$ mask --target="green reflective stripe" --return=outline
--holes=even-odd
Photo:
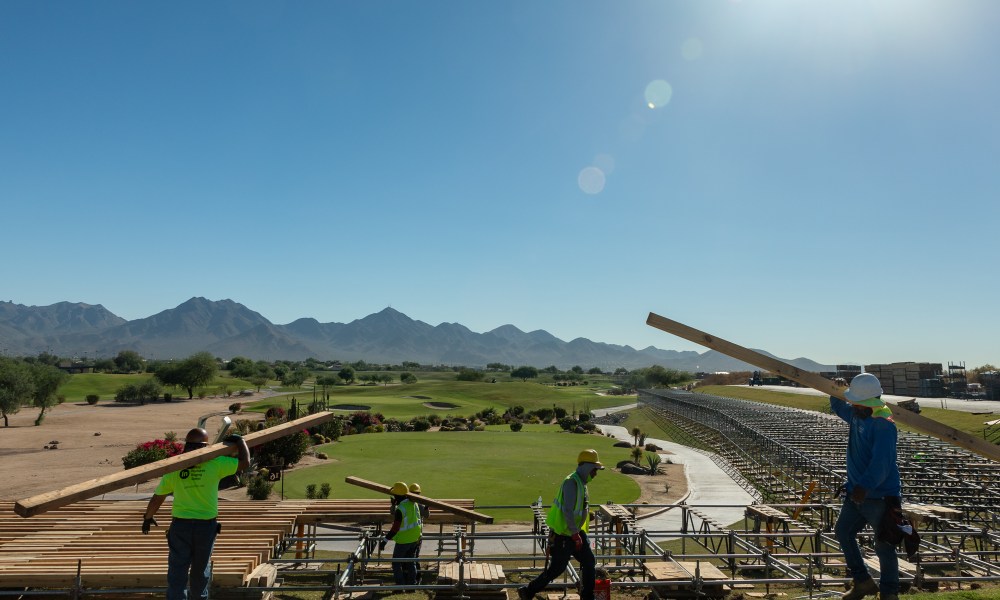
[[[408,499],[401,501],[397,508],[402,514],[402,522],[400,528],[394,537],[394,541],[399,544],[412,543],[420,539],[422,532],[422,522],[420,516],[419,506]]]

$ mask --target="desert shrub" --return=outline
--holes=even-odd
[[[661,457],[657,454],[653,453],[646,453],[645,457],[646,461],[649,466],[649,474],[652,475],[658,474],[659,472],[660,465],[662,461]]]
[[[253,500],[266,500],[270,495],[274,484],[266,479],[268,478],[259,474],[250,479],[247,485],[247,495]]]
[[[172,400],[172,394],[170,393],[164,393],[163,396],[163,398],[165,402],[171,402]]]
[[[338,439],[343,435],[344,427],[344,418],[338,416],[315,427],[314,432],[322,435],[326,438]]]
[[[562,407],[556,406],[553,410],[556,419],[560,420],[566,417],[567,413],[566,409]]]
[[[325,453],[323,452],[319,452],[315,454],[317,458],[322,460],[326,460],[330,457]]]
[[[427,418],[423,417],[417,417],[409,421],[414,431],[427,431],[431,427],[431,423]]]
[[[316,434],[313,434],[312,438],[315,444],[321,444],[325,443],[325,439],[323,435],[318,433],[314,433]]]
[[[512,421],[509,426],[511,431],[513,432],[517,432],[522,430],[523,426],[522,422],[516,421]]]
[[[165,432],[164,437],[165,440],[172,442],[176,442],[177,440],[177,433],[173,431],[168,431],[170,432]]]
[[[323,483],[320,487],[319,498],[328,498],[330,494],[331,490],[331,485],[328,483]]]
[[[592,417],[592,415],[588,412],[585,411],[580,413],[577,417],[579,421],[590,421]]]
[[[242,407],[242,405],[239,401],[234,403],[230,404],[228,408],[230,412],[234,414],[239,413]]]
[[[552,419],[554,413],[553,409],[549,408],[541,408],[534,411],[534,413],[542,423],[549,423]]]
[[[312,483],[306,485],[306,499],[316,499],[317,488],[316,484]]]
[[[305,454],[309,446],[309,436],[304,432],[300,431],[268,442],[256,448],[256,454],[259,464],[266,465],[281,465],[290,466],[298,462]]]
[[[585,422],[581,422],[579,426],[584,430],[589,433],[594,431],[597,429],[597,425],[589,420]]]
[[[99,400],[99,396],[95,394],[88,394],[86,397],[86,402],[91,405],[93,405],[97,404]]]
[[[577,423],[573,417],[566,416],[558,420],[559,425],[563,430],[567,431],[571,430],[576,427]]]
[[[522,406],[518,406],[511,407],[510,412],[515,416],[520,416],[524,414],[526,409]]]
[[[265,413],[265,420],[275,420],[280,421],[284,420],[286,415],[286,411],[282,407],[278,406],[273,406],[268,409]]]
[[[242,435],[245,435],[255,430],[257,422],[251,419],[239,419],[235,422],[234,426],[237,432]]]
[[[137,445],[136,448],[127,453],[122,459],[125,469],[130,469],[142,465],[147,464],[173,456],[182,452],[184,446],[177,442],[170,441],[163,439],[158,439],[152,441]]]

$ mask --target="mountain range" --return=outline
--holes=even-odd
[[[312,356],[316,359],[398,364],[407,361],[429,364],[484,366],[492,361],[516,366],[599,367],[607,371],[622,367],[631,369],[656,365],[687,371],[719,371],[752,370],[752,366],[711,350],[704,353],[659,349],[652,346],[642,349],[579,338],[566,342],[541,329],[527,333],[510,324],[479,334],[458,323],[443,323],[433,326],[390,308],[347,323],[321,323],[313,318],[302,318],[285,325],[275,324],[246,306],[228,299],[214,302],[197,296],[175,307],[148,317],[129,321],[115,315],[101,305],[64,302],[38,307],[0,301],[0,350],[7,355],[32,355],[45,351],[62,356],[112,357],[122,350],[134,350],[148,359],[182,358],[203,350],[224,358],[239,356],[268,360],[301,360]],[[830,371],[834,368],[805,358],[782,359],[805,371]]]

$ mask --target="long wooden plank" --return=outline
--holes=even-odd
[[[219,456],[237,455],[237,447],[218,443],[199,450],[192,451],[122,472],[93,479],[57,490],[41,494],[17,501],[14,506],[14,512],[23,517],[28,517],[110,491],[158,477],[170,472],[175,471],[198,464]],[[315,414],[244,436],[247,445],[253,447],[320,424],[329,420],[336,416],[331,411]]]
[[[709,348],[827,394],[846,400],[843,394],[846,389],[823,377],[816,373],[799,369],[789,364],[688,326],[661,316],[651,312],[646,321],[648,325]],[[917,429],[939,439],[956,445],[994,460],[1000,460],[1000,447],[985,440],[892,404],[888,404],[895,421]]]
[[[421,495],[407,493],[406,497],[415,502],[420,503],[462,516],[478,522],[489,524],[493,524],[493,517],[474,511],[450,504]],[[391,495],[390,486],[386,486],[381,484],[352,476],[345,477],[345,482],[385,494]]]

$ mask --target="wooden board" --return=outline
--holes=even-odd
[[[703,580],[724,580],[729,578],[713,564],[706,562],[697,563],[692,561],[677,561],[675,562],[646,562],[645,567],[652,579],[660,581],[691,581],[695,574],[696,568],[700,568],[700,575]]]
[[[121,472],[93,479],[64,488],[17,501],[14,507],[15,512],[22,517],[29,517],[110,491],[159,477],[165,474],[198,464],[219,456],[237,455],[237,447],[220,443]],[[331,411],[308,416],[244,436],[247,445],[253,447],[320,424],[331,419],[335,416]]]
[[[646,321],[648,325],[683,338],[753,365],[829,395],[846,400],[843,395],[846,389],[823,377],[816,373],[799,369],[789,364],[661,316],[651,312]],[[894,420],[902,424],[912,427],[944,441],[951,443],[994,460],[1000,460],[1000,447],[985,440],[894,405],[888,404]]]
[[[502,566],[498,564],[472,562],[464,564],[463,568],[464,582],[472,584],[494,584],[505,583],[505,575]],[[438,572],[439,583],[447,584],[459,581],[459,562],[440,564]]]
[[[406,497],[412,501],[460,515],[475,521],[489,524],[493,524],[493,517],[427,497],[422,495],[407,493]],[[347,483],[386,494],[391,495],[390,486],[385,485],[352,476],[349,476],[344,479]]]

